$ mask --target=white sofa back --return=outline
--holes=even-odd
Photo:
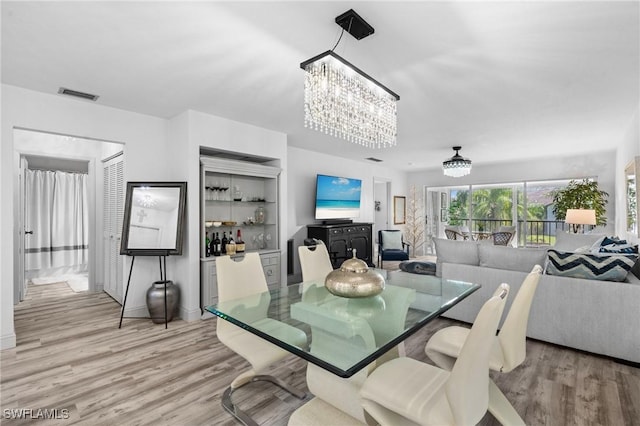
[[[542,276],[536,291],[530,313],[527,336],[552,343],[635,362],[640,362],[640,316],[637,311],[640,304],[640,281],[630,273],[630,282],[616,282],[602,281],[546,275]],[[514,296],[517,292],[528,273],[524,272],[444,262],[441,266],[442,277],[481,284],[480,289],[446,312],[443,316],[466,322],[472,323],[484,301],[488,299],[501,283],[508,283]],[[512,304],[510,299],[505,308],[506,313]]]

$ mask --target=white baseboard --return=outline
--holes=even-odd
[[[180,318],[186,321],[194,321],[200,319],[202,314],[200,308],[192,309],[187,309],[181,305],[179,308],[179,318]],[[145,318],[149,318],[149,313],[148,309],[146,305],[140,306],[131,308],[127,307],[124,314],[124,317]]]
[[[0,337],[0,350],[10,349],[16,347],[16,337],[15,333],[9,333],[11,334],[7,334]]]
[[[194,321],[200,319],[202,315],[200,308],[192,309],[187,309],[183,306],[180,306],[180,318],[188,322],[190,321]]]
[[[148,318],[149,316],[149,312],[146,305],[142,305],[144,306],[130,307],[125,308],[124,317],[144,318]]]
[[[204,320],[216,317],[215,315],[210,312],[205,310],[201,317],[202,320]]]

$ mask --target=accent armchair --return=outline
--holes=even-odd
[[[410,244],[403,241],[402,231],[397,230],[380,230],[378,233],[378,262],[379,268],[383,268],[383,261],[400,261],[409,260],[409,250]]]
[[[455,226],[450,226],[445,228],[445,234],[447,239],[454,240],[467,240],[472,239],[472,235],[468,228],[469,227]]]
[[[492,233],[493,244],[496,245],[508,246],[513,238],[514,234],[512,232],[504,231],[500,231]]]

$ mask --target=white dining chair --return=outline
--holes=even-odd
[[[493,340],[489,366],[491,370],[498,371],[504,373],[512,371],[524,361],[526,356],[526,335],[529,313],[538,283],[541,277],[542,269],[539,265],[535,265],[531,272],[527,275],[515,297],[499,333]],[[428,357],[439,367],[448,370],[452,369],[470,332],[468,328],[452,326],[440,330],[433,335],[426,344],[425,351]],[[503,425],[524,425],[524,422],[494,382],[490,380],[489,387],[489,410],[496,419]]]
[[[375,297],[380,309],[376,315],[371,315],[372,309],[370,302],[332,296],[331,308],[317,305],[318,296],[314,295],[310,303],[301,302],[291,306],[291,317],[310,325],[312,338],[311,353],[322,359],[334,359],[342,363],[344,369],[352,365],[404,331],[408,309],[416,299],[415,289],[388,286],[383,293]],[[316,397],[292,413],[288,426],[307,426],[315,424],[330,425],[376,425],[375,421],[363,411],[360,389],[368,375],[378,366],[389,360],[404,355],[404,347],[401,343],[349,378],[342,378],[311,363],[307,367],[307,383],[309,391]],[[311,287],[306,290],[315,294],[318,289],[328,293],[325,287],[315,288]],[[320,419],[325,423],[316,423]]]
[[[485,414],[488,406],[489,368],[489,355],[492,348],[492,343],[509,291],[508,284],[502,284],[500,294],[489,299],[480,310],[451,372],[413,359],[404,357],[395,359],[381,365],[367,378],[360,392],[363,399],[363,408],[381,425],[397,426],[402,425],[470,425],[477,424]]]
[[[308,246],[299,246],[298,249],[302,273],[302,280],[305,282],[314,281],[323,284],[326,277],[333,269],[328,251],[324,243],[320,240],[316,240],[316,245]]]
[[[311,363],[308,364],[306,373],[307,385],[314,398],[294,411],[288,420],[288,426],[319,426],[332,425],[351,426],[375,424],[364,412],[359,393],[361,387],[368,375],[377,366],[375,361],[349,378],[342,378]],[[331,314],[312,304],[302,303],[292,306],[291,312],[292,318],[302,321],[310,325],[312,336],[310,352],[320,358],[341,356],[349,357],[352,362],[364,356],[376,348],[374,333],[365,319]]]
[[[254,328],[267,330],[271,333],[277,333],[290,343],[303,348],[307,346],[307,336],[302,330],[268,317],[267,312],[270,300],[267,292],[268,288],[260,258],[258,253],[246,253],[243,258],[237,261],[228,256],[223,256],[216,258],[218,293],[218,304],[227,304],[227,309],[232,313],[234,309],[243,311],[243,317],[250,315],[254,317],[251,324]],[[222,395],[222,407],[246,426],[257,425],[255,421],[232,403],[232,393],[237,389],[253,381],[264,380],[275,384],[300,399],[306,397],[305,393],[292,387],[276,377],[259,373],[290,354],[277,346],[223,319],[218,318],[216,332],[218,339],[227,347],[242,357],[251,365],[250,369],[236,377]],[[234,299],[243,299],[236,307],[232,307]]]

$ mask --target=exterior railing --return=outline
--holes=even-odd
[[[565,232],[568,228],[564,221],[560,220],[525,220],[518,220],[516,229],[519,246],[542,246],[555,244],[555,237],[558,232]],[[488,233],[495,232],[501,226],[513,226],[513,220],[487,219],[461,219],[462,224],[469,227],[472,232],[484,232]]]

